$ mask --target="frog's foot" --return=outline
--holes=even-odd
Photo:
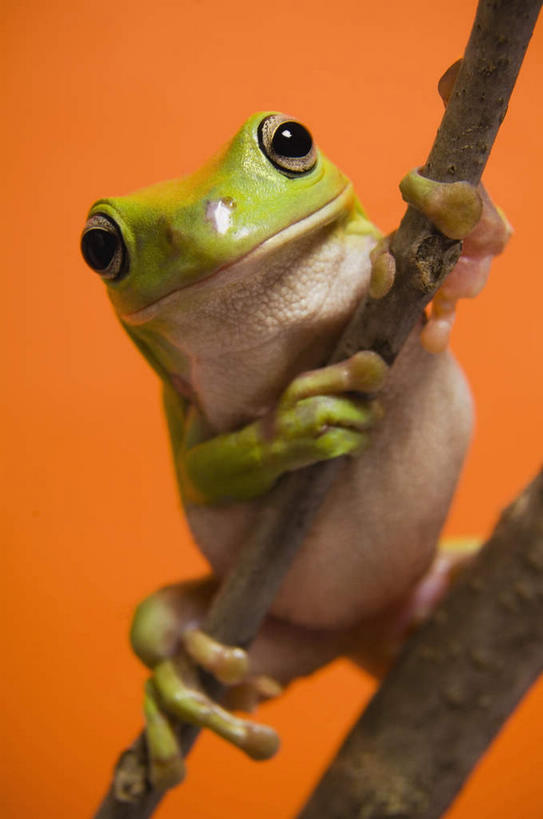
[[[370,351],[362,351],[344,361],[316,370],[303,373],[293,380],[281,397],[276,408],[259,422],[262,437],[267,443],[269,461],[277,474],[319,461],[359,452],[367,445],[369,431],[383,413],[377,401],[364,397],[377,391],[382,387],[388,367],[380,356]]]
[[[479,294],[487,280],[492,258],[502,252],[511,234],[512,230],[506,218],[494,205],[482,185],[475,187],[466,182],[441,183],[424,178],[416,171],[412,171],[399,183],[403,198],[424,213],[442,233],[451,238],[464,240],[462,255],[433,300],[430,318],[421,333],[421,342],[429,352],[438,353],[446,349],[454,321],[457,302],[462,298],[472,298]]]
[[[247,653],[236,647],[226,646],[211,638],[195,625],[194,619],[196,596],[201,592],[207,594],[205,583],[199,590],[194,583],[164,589],[146,599],[137,609],[131,632],[132,645],[138,656],[153,670],[145,688],[144,710],[150,767],[150,778],[154,787],[162,789],[172,787],[184,778],[184,764],[176,733],[176,723],[185,722],[208,728],[238,747],[251,757],[258,760],[268,759],[276,752],[279,742],[276,732],[270,727],[238,718],[210,699],[201,688],[197,667],[203,668],[225,685],[249,684]],[[183,591],[187,591],[187,598],[183,600]]]
[[[471,561],[482,545],[482,541],[475,538],[456,538],[441,542],[436,556],[429,570],[407,597],[389,609],[373,618],[362,622],[353,632],[351,645],[356,646],[349,655],[358,663],[379,678],[384,676],[397,657],[405,642],[414,631],[428,618],[445,595],[456,578]]]

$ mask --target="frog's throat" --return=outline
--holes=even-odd
[[[137,325],[145,323],[152,319],[160,308],[166,305],[179,291],[187,289],[195,290],[201,287],[208,286],[210,279],[219,277],[222,273],[244,263],[253,263],[266,256],[284,245],[294,242],[310,234],[335,221],[344,213],[348,213],[354,201],[354,190],[352,185],[349,181],[338,195],[317,210],[284,228],[267,238],[247,253],[215,269],[202,279],[176,288],[153,302],[133,312],[126,313],[120,316],[123,321],[131,325]]]

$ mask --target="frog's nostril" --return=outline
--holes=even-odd
[[[119,228],[113,220],[103,214],[94,214],[86,223],[81,240],[81,249],[84,259],[92,269],[106,279],[117,279],[127,271],[127,257],[126,248]]]

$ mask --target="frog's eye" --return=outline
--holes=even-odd
[[[286,175],[292,177],[309,172],[315,166],[317,159],[317,151],[310,132],[299,122],[289,119],[282,115],[275,114],[267,117],[260,123],[258,131],[259,142],[261,149],[272,164]]]
[[[87,264],[104,278],[109,280],[118,279],[128,271],[128,256],[123,238],[120,230],[116,223],[110,217],[100,213],[96,213],[87,220],[81,239],[81,248],[82,254]]]

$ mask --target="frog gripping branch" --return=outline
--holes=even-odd
[[[316,152],[306,128],[276,113],[253,117],[222,154],[187,182],[164,183],[123,200],[102,200],[93,207],[82,241],[85,258],[109,283],[111,297],[130,335],[166,383],[165,401],[181,490],[197,537],[205,522],[199,510],[211,501],[221,535],[239,540],[241,529],[226,531],[220,524],[224,500],[246,501],[267,492],[250,527],[254,531],[200,629],[183,630],[183,622],[203,621],[203,609],[216,587],[209,580],[183,590],[183,613],[177,586],[165,590],[137,616],[133,635],[135,649],[154,671],[146,692],[147,742],[141,737],[120,758],[115,783],[96,816],[138,818],[151,815],[169,782],[181,778],[179,744],[186,754],[197,731],[192,725],[177,729],[171,715],[209,725],[257,758],[269,755],[275,745],[272,731],[232,717],[183,682],[184,675],[166,642],[175,633],[175,651],[181,637],[186,652],[222,681],[244,680],[244,656],[220,644],[248,645],[256,634],[325,497],[349,462],[340,456],[367,446],[367,432],[381,413],[363,394],[375,392],[424,308],[458,258],[462,239],[477,220],[481,202],[475,197],[466,229],[431,218],[447,236],[411,206],[389,246],[381,242],[372,255],[373,269],[362,261],[377,238],[342,174]],[[243,385],[259,370],[259,361],[240,371],[239,401],[224,413],[212,399],[219,368],[198,372],[196,383],[175,350],[179,339],[195,332],[200,352],[207,346],[191,319],[225,320],[219,309],[225,269],[232,278],[250,275],[252,296],[258,295],[260,261],[272,252],[272,279],[287,278],[286,292],[300,299],[297,283],[323,262],[322,243],[312,244],[315,233],[326,238],[326,252],[350,275],[342,248],[353,248],[363,286],[343,302],[336,316],[328,316],[327,342],[306,359],[306,367],[320,367],[365,288],[370,298],[356,312],[326,368],[298,375],[272,368],[266,387],[279,398],[275,411],[262,414],[248,405]],[[440,182],[477,184],[505,109],[538,12],[539,2],[481,3],[473,32],[440,132],[422,174]],[[427,523],[429,544],[436,537],[453,489],[469,427],[469,415],[452,407],[458,445],[450,476],[444,476],[437,518]],[[319,624],[310,610],[297,612],[302,626],[314,625],[322,656],[283,678],[306,673],[334,656],[323,642],[319,627],[345,623],[345,610],[326,612],[331,620]],[[189,243],[168,203],[182,201],[189,222],[205,199],[205,223]],[[427,212],[428,194],[434,208],[438,188],[411,174],[405,186],[406,197]],[[440,348],[457,288],[438,306],[427,346]],[[259,188],[257,200],[268,197],[270,220],[263,225],[245,217],[251,210],[251,186]],[[372,580],[358,570],[361,582],[371,582],[351,605],[366,606],[358,615],[379,611],[384,600],[371,600]],[[462,391],[454,365],[445,355],[436,367]],[[303,321],[284,342],[301,350],[305,343]],[[299,280],[287,280],[294,255],[282,245],[295,239]],[[212,286],[220,294],[215,307],[201,298]],[[180,291],[188,300],[190,315],[177,311]],[[231,183],[241,158],[247,177]],[[276,488],[269,489],[283,472],[313,464],[282,479]],[[273,611],[291,605],[282,590]],[[231,298],[233,337],[239,297]],[[240,240],[234,249],[228,237],[233,224]],[[370,522],[371,498],[359,525]],[[316,168],[321,173],[319,185],[310,184]],[[441,405],[433,403],[431,411],[441,418]],[[319,441],[319,429],[335,433]],[[417,578],[401,578],[407,589]],[[430,563],[430,550],[423,555],[423,566]],[[393,258],[396,263],[396,282],[392,285]],[[355,389],[361,399],[343,396]],[[413,355],[411,340],[403,356]],[[296,632],[289,636],[296,652]],[[341,572],[334,582],[342,588]]]

